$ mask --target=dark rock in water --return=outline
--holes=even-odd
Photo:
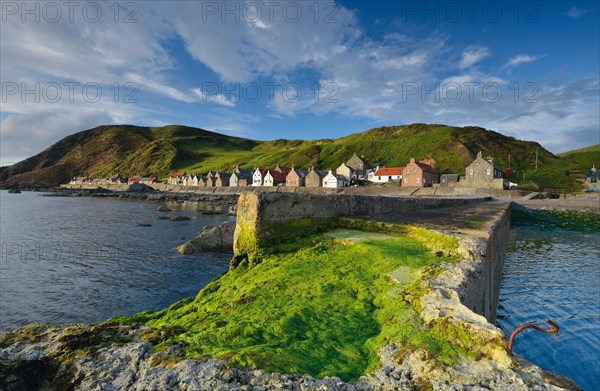
[[[8,193],[15,194],[21,193],[21,190],[18,188],[10,188],[8,191]]]
[[[197,254],[206,251],[232,251],[234,234],[236,224],[235,221],[226,221],[215,227],[204,227],[199,236],[182,245],[178,246],[178,251],[184,254]]]
[[[162,219],[167,220],[171,218],[168,216],[159,216],[158,219]]]
[[[185,221],[192,220],[189,217],[185,216],[174,216],[169,219],[169,220],[174,221]]]
[[[221,214],[224,212],[212,211],[202,211],[202,214],[205,215],[216,215]]]
[[[161,206],[157,208],[157,211],[162,212],[167,212],[172,211],[171,209],[165,206]]]
[[[166,198],[164,194],[152,194],[147,197],[147,200],[156,201],[161,201],[166,199],[164,198]]]
[[[135,183],[130,184],[128,188],[129,193],[130,192],[153,192],[154,190],[153,188],[144,184],[137,182],[133,182]]]
[[[152,225],[153,224],[145,223],[139,223],[138,226],[141,227],[151,227]]]

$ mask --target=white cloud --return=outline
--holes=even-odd
[[[462,54],[462,58],[459,64],[459,69],[464,69],[474,65],[475,64],[490,55],[490,52],[488,48],[484,47],[469,46],[464,50]]]
[[[9,115],[0,125],[1,140],[0,159],[3,163],[20,161],[41,151],[68,135],[85,129],[89,129],[102,124],[110,124],[115,123],[114,119],[107,111],[93,111],[75,114],[53,111],[46,111],[42,110],[18,115]]]
[[[526,63],[535,61],[540,58],[537,56],[532,56],[524,54],[520,54],[510,59],[509,60],[505,65],[505,67],[513,67],[523,63]]]
[[[291,102],[278,93],[267,106],[265,116],[288,119],[307,113],[318,115],[334,114],[347,118],[366,118],[386,123],[441,122],[458,125],[481,125],[527,138],[530,130],[543,129],[547,143],[561,139],[576,124],[587,129],[598,128],[598,92],[588,88],[598,84],[598,79],[587,80],[587,87],[578,80],[564,80],[557,83],[540,83],[539,104],[514,103],[508,80],[481,69],[481,61],[491,55],[490,49],[480,45],[467,47],[461,52],[458,68],[461,74],[449,75],[448,70],[457,70],[452,37],[438,33],[416,37],[403,29],[379,39],[371,38],[361,27],[357,12],[338,5],[335,23],[324,23],[323,14],[317,24],[313,21],[312,2],[300,2],[304,17],[295,23],[281,19],[281,10],[287,3],[280,3],[273,22],[265,17],[255,24],[245,20],[223,23],[220,14],[206,19],[204,2],[139,2],[138,24],[115,23],[110,16],[97,23],[21,23],[19,18],[2,24],[2,43],[0,61],[3,82],[95,82],[107,88],[115,83],[135,82],[145,94],[138,104],[126,105],[111,101],[110,94],[94,105],[79,99],[74,102],[23,102],[15,97],[2,105],[3,112],[14,112],[2,122],[2,152],[38,150],[67,133],[106,123],[162,124],[167,118],[180,123],[200,120],[185,111],[186,105],[211,103],[210,110],[201,110],[201,127],[241,134],[262,120],[258,110],[249,115],[246,107],[220,93],[210,94],[197,87],[205,80],[186,71],[188,58],[175,59],[172,54],[180,43],[191,59],[205,66],[210,77],[223,82],[299,82],[303,89],[303,99]],[[497,102],[486,101],[479,89],[472,100],[463,98],[455,102],[435,98],[436,83],[460,85],[465,95],[469,84],[494,84],[502,88],[503,98]],[[520,53],[508,61],[504,68],[511,68],[541,58]],[[317,97],[308,88],[316,79],[322,87]],[[49,138],[39,134],[39,129],[46,129]],[[586,11],[573,8],[579,16]],[[43,117],[48,116],[48,126],[44,126]],[[29,150],[19,149],[34,142]],[[112,11],[106,9],[105,15],[112,16]]]
[[[572,7],[572,8],[568,10],[565,14],[570,17],[574,19],[576,19],[589,12],[589,11],[584,9],[580,9],[576,7]]]

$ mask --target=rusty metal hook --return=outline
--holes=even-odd
[[[525,323],[518,327],[512,332],[508,341],[505,341],[505,344],[508,350],[512,352],[512,350],[514,339],[518,333],[527,328],[531,328],[540,332],[547,333],[552,333],[556,339],[556,337],[560,329],[558,325],[551,320],[546,318],[545,321],[553,327],[547,329],[541,328],[530,323]]]

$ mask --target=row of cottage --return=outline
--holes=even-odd
[[[373,166],[363,157],[358,157],[355,153],[347,162],[340,165],[335,172],[331,170],[325,171],[315,170],[313,166],[308,170],[304,170],[293,167],[282,167],[278,165],[272,170],[257,167],[253,169],[247,169],[236,167],[233,173],[210,172],[206,175],[172,173],[169,178],[169,184],[173,185],[194,186],[228,186],[232,187],[245,186],[271,186],[340,188],[366,182],[374,182],[403,181],[404,186],[431,186],[438,182],[438,175],[435,169],[435,161],[431,159],[416,162],[413,158],[406,167],[388,168]]]
[[[506,181],[502,177],[502,171],[494,165],[492,157],[483,158],[480,151],[477,157],[466,169],[466,175],[462,178],[457,174],[445,174],[439,175],[436,169],[436,163],[435,159],[416,160],[412,157],[405,167],[379,167],[379,165],[371,165],[364,157],[360,157],[355,154],[345,163],[341,164],[334,173],[332,170],[324,171],[316,170],[312,167],[308,170],[304,170],[293,167],[282,167],[278,165],[272,170],[257,167],[253,169],[248,169],[236,167],[233,173],[210,172],[206,175],[178,173],[172,173],[168,180],[168,184],[176,186],[210,187],[277,186],[297,187],[301,186],[312,187],[340,188],[363,183],[383,183],[394,181],[404,186],[411,187],[426,187],[437,186],[506,188]],[[96,179],[91,182],[100,185],[106,183],[132,183],[137,182],[149,185],[158,182],[157,178],[134,176],[128,179],[121,178],[117,175],[104,179]],[[89,179],[85,178],[73,178],[70,184],[84,184]]]

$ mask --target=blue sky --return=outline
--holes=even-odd
[[[2,90],[0,113],[2,164],[7,164],[35,154],[68,134],[103,124],[123,123],[152,126],[183,124],[238,136],[263,140],[281,138],[306,139],[339,137],[379,126],[419,122],[481,126],[523,139],[534,140],[556,153],[600,142],[599,81],[599,7],[597,2],[486,2],[356,1],[256,1],[238,2],[204,1],[83,1],[72,7],[64,2],[2,2],[0,59]]]

